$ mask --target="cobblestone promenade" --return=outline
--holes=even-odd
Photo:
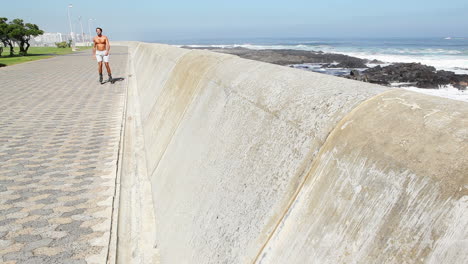
[[[108,256],[115,190],[118,154],[126,92],[127,49],[122,47],[112,47],[110,61],[114,78],[126,78],[114,84],[99,85],[95,60],[89,51],[7,67],[0,68],[0,263],[105,263]]]

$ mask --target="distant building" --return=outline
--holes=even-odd
[[[62,34],[63,33],[44,33],[44,34],[37,37],[34,39],[38,42],[49,43],[61,42],[63,41]]]
[[[56,43],[64,41],[68,42],[71,38],[71,34],[73,37],[73,41],[78,44],[76,45],[84,46],[89,45],[89,36],[85,34],[81,35],[74,32],[70,33],[63,34],[61,33],[52,33],[48,32],[34,38],[30,41],[31,46],[55,46],[55,42]]]
[[[59,42],[66,41],[66,38],[63,37],[62,33],[45,33],[42,35],[38,36],[34,38],[35,45],[52,46],[54,46],[56,42]]]

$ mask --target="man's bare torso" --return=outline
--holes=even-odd
[[[94,39],[95,47],[98,51],[102,51],[106,50],[106,43],[107,37],[103,35],[101,36],[96,36]]]

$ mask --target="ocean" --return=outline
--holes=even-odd
[[[166,43],[176,45],[183,45],[195,47],[212,47],[225,48],[240,47],[259,50],[264,49],[287,49],[311,51],[322,51],[328,53],[337,53],[370,60],[378,60],[388,64],[399,62],[404,62],[406,63],[415,62],[433,66],[438,70],[445,70],[454,72],[458,74],[468,74],[468,37],[440,37],[436,38],[357,38],[351,39],[329,38],[263,38],[241,39],[214,39],[165,41]],[[452,87],[440,87],[439,91],[432,89],[429,92],[428,89],[420,89],[412,87],[404,87],[412,90],[419,91],[430,94],[437,95],[468,102],[468,95],[467,91],[461,91]],[[342,69],[332,69],[331,72],[323,72],[328,74],[341,73]],[[321,67],[314,69],[314,65],[309,65],[311,70],[316,70]]]

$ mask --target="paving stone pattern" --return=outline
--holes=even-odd
[[[111,84],[99,85],[96,62],[91,55],[91,50],[28,63],[0,68],[0,263],[105,263],[108,253],[119,144],[126,92],[126,80]],[[110,61],[114,77],[126,78],[127,48],[113,46]]]

